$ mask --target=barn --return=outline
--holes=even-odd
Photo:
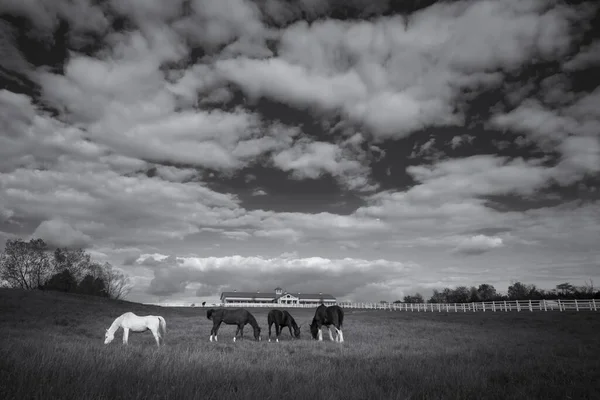
[[[239,292],[237,290],[226,292],[222,292],[220,299],[223,304],[242,303],[264,303],[287,304],[318,305],[320,304],[333,305],[337,303],[336,298],[330,294],[320,293],[293,293],[285,291],[282,288],[278,287],[273,291]]]

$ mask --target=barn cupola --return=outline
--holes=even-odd
[[[275,294],[278,295],[282,295],[283,293],[283,289],[279,287],[275,288]]]

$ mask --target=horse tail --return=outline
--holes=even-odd
[[[214,311],[214,309],[211,309],[207,310],[207,319],[211,320],[212,319],[212,315]]]
[[[343,324],[344,314],[343,310],[340,307],[338,311],[339,328],[342,329]]]

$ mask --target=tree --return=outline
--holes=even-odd
[[[468,287],[464,286],[459,286],[451,292],[450,298],[448,299],[450,303],[465,303],[470,301],[471,297],[471,291]]]
[[[87,253],[82,249],[76,249],[58,248],[54,251],[53,264],[53,268],[55,272],[61,272],[67,269],[69,270],[76,281],[80,282],[89,271],[92,264],[91,255]]]
[[[431,298],[429,299],[429,303],[446,303],[447,301],[447,297],[444,293],[439,291],[436,289],[434,289]]]
[[[96,296],[107,297],[106,289],[104,280],[100,277],[95,277],[91,274],[87,274],[84,278],[77,286],[77,291],[82,294],[91,295]]]
[[[406,303],[424,303],[424,300],[421,294],[420,293],[416,293],[414,296],[408,295],[404,296],[403,301]]]
[[[31,239],[28,243],[20,239],[14,240],[7,240],[4,251],[0,254],[0,279],[6,281],[9,287],[16,287],[29,290],[36,289],[44,284],[50,274],[50,265],[47,253],[47,244],[41,239]]]
[[[520,282],[515,282],[514,284],[508,287],[508,297],[513,300],[528,299],[532,297],[537,293],[537,289],[535,285],[527,285]]]
[[[477,294],[480,301],[491,301],[498,297],[497,292],[494,286],[489,284],[480,284],[478,288],[477,289]]]
[[[74,277],[69,269],[65,269],[61,272],[57,273],[52,276],[44,286],[44,289],[65,292],[75,292],[77,288],[77,283]]]
[[[559,294],[563,296],[567,296],[572,295],[575,291],[575,287],[571,284],[567,282],[559,284],[555,286]]]
[[[114,299],[120,299],[127,295],[131,289],[132,285],[128,276],[122,272],[114,268],[109,262],[102,265],[103,276],[105,285],[106,292],[109,298]]]
[[[583,297],[588,298],[592,298],[594,295],[594,291],[595,293],[593,281],[591,278],[589,282],[585,281],[583,286],[580,287],[575,290]]]

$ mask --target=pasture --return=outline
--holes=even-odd
[[[251,309],[262,329],[262,342],[253,342],[250,327],[245,327],[245,341],[232,342],[236,326],[221,325],[217,342],[209,342],[211,323],[202,308],[166,308],[67,294],[0,289],[0,398],[7,399],[323,399],[600,399],[600,316],[597,312],[419,313],[370,310],[345,310],[344,343],[330,342],[326,331],[320,343],[312,340],[307,327],[315,309],[288,309],[299,323],[304,323],[300,340],[292,341],[286,328],[279,343],[267,342],[267,309]],[[111,345],[103,345],[105,330],[115,318],[126,311],[164,316],[167,326],[164,347],[157,349],[152,333],[130,333],[128,347],[121,344],[122,330],[118,331]]]

